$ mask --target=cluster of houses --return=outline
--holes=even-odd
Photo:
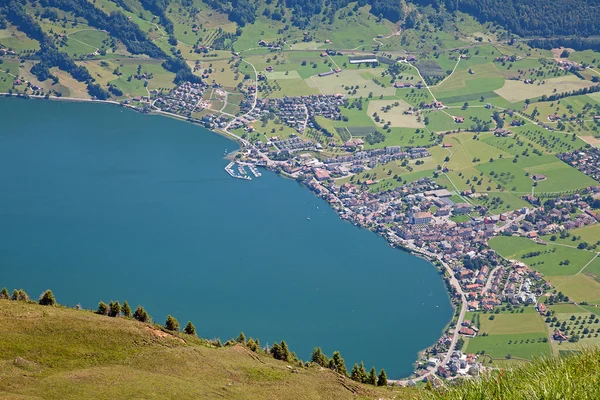
[[[555,59],[556,64],[562,69],[567,71],[570,70],[574,69],[578,71],[582,71],[586,69],[580,64],[569,60],[559,59]]]
[[[262,47],[265,47],[271,50],[280,50],[285,44],[284,40],[282,39],[272,42],[270,42],[266,41],[262,39],[258,41],[258,45]]]
[[[203,96],[207,87],[207,85],[203,83],[194,83],[186,82],[173,89],[165,96],[160,97],[154,102],[154,106],[164,111],[182,115],[189,115],[194,111],[199,111],[209,106],[209,104],[203,100]]]
[[[473,354],[465,354],[458,350],[455,350],[446,366],[439,366],[437,370],[438,375],[444,378],[449,378],[452,376],[465,376],[469,375],[474,376],[479,376],[481,365],[477,360],[477,355]]]
[[[324,160],[323,167],[336,177],[344,177],[350,174],[363,172],[366,169],[371,168],[388,163],[393,161],[405,159],[415,159],[429,157],[430,155],[429,151],[424,148],[403,148],[399,146],[389,146],[384,148],[368,150],[359,150],[347,155],[328,158]],[[353,149],[360,145],[357,143],[353,143]],[[355,141],[360,140],[361,139],[354,139]],[[345,144],[346,148],[350,147]]]
[[[261,151],[268,152],[269,158],[286,159],[295,153],[301,151],[317,151],[321,149],[321,145],[319,143],[315,143],[311,141],[304,140],[293,134],[287,139],[282,140],[275,136],[265,143],[258,142],[254,145]],[[269,149],[274,148],[274,151]]]
[[[313,122],[313,117],[318,116],[322,116],[334,120],[340,120],[342,115],[339,107],[344,104],[345,100],[343,95],[310,95],[306,96],[288,97],[273,99],[259,99],[254,110],[246,116],[248,121],[256,120],[260,119],[262,115],[274,114],[284,123],[302,133],[306,127],[316,128]]]
[[[0,47],[0,56],[14,55],[18,54],[16,52],[11,49],[4,47]]]
[[[591,148],[562,153],[557,155],[564,162],[576,168],[580,171],[596,180],[600,180],[600,149],[593,147]],[[594,118],[600,120],[600,115]]]

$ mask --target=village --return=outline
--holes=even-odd
[[[503,257],[489,245],[490,240],[499,237],[519,237],[528,239],[540,246],[548,246],[548,235],[559,235],[563,232],[597,224],[600,218],[584,199],[600,194],[600,187],[590,187],[578,192],[556,196],[550,200],[537,197],[533,193],[520,196],[530,205],[503,212],[493,212],[475,200],[488,193],[448,190],[429,177],[420,178],[386,190],[372,190],[375,180],[343,180],[392,162],[426,159],[432,156],[427,147],[390,145],[379,148],[368,148],[361,137],[353,137],[338,145],[328,142],[329,149],[305,136],[307,130],[322,130],[315,120],[317,116],[340,122],[344,117],[340,108],[348,106],[348,100],[343,94],[290,96],[278,98],[258,98],[256,85],[244,87],[239,91],[243,96],[236,115],[213,112],[206,96],[210,86],[204,83],[185,83],[156,98],[151,104],[162,111],[183,116],[212,129],[243,132],[240,160],[249,165],[262,166],[304,183],[319,196],[329,202],[343,220],[381,234],[391,245],[423,257],[440,269],[457,313],[443,336],[431,347],[423,351],[416,365],[413,378],[397,384],[414,385],[419,381],[431,381],[434,386],[441,385],[440,380],[466,376],[476,376],[489,367],[491,360],[480,350],[473,351],[465,342],[489,334],[481,331],[480,316],[502,313],[518,313],[528,307],[536,309],[536,315],[544,316],[549,312],[545,303],[549,300],[561,302],[568,298],[555,296],[555,287],[545,276],[529,267],[522,261]],[[595,148],[557,154],[561,160],[594,179],[600,178],[600,151]],[[274,134],[264,140],[246,139],[255,132],[254,124],[274,119],[298,132],[280,137]],[[404,111],[405,115],[420,114],[420,110],[440,110],[448,108],[440,100],[420,102]],[[574,336],[557,329],[551,337],[538,337],[534,343],[573,341]],[[511,138],[514,132],[498,126],[491,131],[497,138]],[[395,89],[422,88],[422,83],[394,82]],[[525,122],[508,110],[510,127],[518,127]],[[364,57],[349,60],[350,64],[379,62],[378,58]],[[233,177],[250,180],[249,176],[235,173],[231,163],[225,171]],[[530,179],[535,183],[547,180],[546,174],[531,174]],[[465,116],[453,116],[455,124],[465,124]],[[517,62],[518,58],[498,58],[494,62]],[[333,148],[339,151],[325,157],[324,152]],[[447,168],[439,167],[439,173],[447,173]],[[278,44],[262,43],[269,48]],[[450,144],[444,143],[441,148],[451,148]],[[201,117],[194,119],[197,112],[202,112]],[[399,61],[415,62],[412,58]],[[493,108],[488,102],[484,109]]]
[[[330,158],[320,161],[307,153],[288,151],[285,159],[269,166],[302,182],[337,210],[341,218],[355,225],[375,231],[385,237],[391,245],[425,257],[441,269],[457,310],[462,310],[439,341],[424,352],[416,367],[414,379],[399,383],[412,385],[419,380],[430,380],[436,385],[436,379],[479,374],[485,367],[478,354],[461,352],[459,343],[468,338],[474,338],[480,333],[476,322],[464,318],[464,313],[496,313],[507,309],[514,312],[525,307],[534,307],[540,315],[546,315],[547,307],[541,299],[553,290],[552,284],[540,273],[533,270],[521,261],[505,259],[489,247],[488,240],[498,236],[515,236],[530,239],[544,246],[543,236],[599,223],[600,218],[583,198],[599,197],[600,187],[589,187],[584,192],[565,195],[544,201],[532,195],[522,196],[531,206],[499,214],[490,214],[486,207],[471,202],[478,195],[467,191],[460,193],[463,201],[456,202],[452,192],[441,187],[432,178],[422,178],[392,189],[379,192],[369,192],[369,182],[337,184],[336,179],[397,159],[428,157],[427,148],[393,148],[358,150],[349,155]],[[590,154],[578,153],[586,162],[579,166],[581,170],[592,175],[596,170],[597,149]],[[246,150],[245,156],[265,164],[260,155],[260,147]],[[566,341],[572,339],[558,329],[551,341]],[[308,143],[297,137],[291,141],[302,150],[318,151],[298,143]],[[465,222],[453,222],[454,216],[469,216]],[[536,178],[542,180],[546,177],[541,175]]]

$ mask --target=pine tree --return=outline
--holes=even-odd
[[[384,369],[381,369],[380,373],[378,377],[377,386],[386,386],[387,384],[387,377],[386,373]]]
[[[165,324],[165,329],[169,330],[170,331],[179,331],[180,327],[179,323],[176,318],[175,318],[170,315],[168,315]]]
[[[51,290],[46,290],[41,296],[39,299],[39,303],[40,305],[51,306],[55,306],[56,304],[56,300]]]
[[[132,316],[132,312],[130,307],[127,301],[124,301],[124,303],[121,310],[123,314],[126,318],[131,318]]]
[[[6,287],[4,287],[0,293],[0,299],[10,299],[10,296],[8,291]]]
[[[108,315],[109,311],[109,308],[107,304],[101,301],[98,306],[96,313],[100,315]]]
[[[138,305],[133,315],[133,317],[137,320],[141,322],[149,322],[150,318],[150,317],[144,308],[140,305]]]
[[[15,289],[12,294],[12,300],[19,301],[29,301],[29,297],[26,292],[22,289],[17,290]]]
[[[282,352],[281,347],[276,341],[271,348],[270,351],[270,352],[275,359],[281,360],[282,358]]]
[[[338,351],[334,351],[332,359],[334,368],[338,373],[343,375],[347,375],[347,371],[344,360],[341,356],[340,352]]]
[[[367,383],[373,385],[377,385],[377,376],[376,372],[375,367],[372,367],[370,371],[369,375],[367,378]]]
[[[256,343],[257,350],[256,350],[257,352],[261,350],[261,347],[259,339],[257,339],[259,338],[255,339],[255,345]]]
[[[245,345],[246,343],[246,338],[243,332],[240,332],[239,336],[237,338],[237,342]]]
[[[357,382],[361,382],[360,371],[359,373],[359,368],[358,364],[355,363],[351,371],[351,376],[350,374],[351,379]]]
[[[251,337],[247,342],[247,346],[251,351],[255,352],[257,351],[257,347],[255,342]]]
[[[189,321],[184,329],[184,333],[187,333],[185,334],[196,336],[196,329],[192,322],[190,321]]]
[[[282,358],[281,359],[285,361],[290,361],[291,359],[291,355],[287,345],[285,341],[282,340],[281,344],[281,348],[282,354],[281,353]]]
[[[117,317],[120,316],[121,312],[121,306],[119,302],[117,301],[113,302],[111,301],[109,305],[110,310],[109,311],[109,316],[113,317]]]
[[[367,379],[367,373],[363,362],[361,361],[359,368],[360,381],[358,382],[365,383],[366,383]]]
[[[323,353],[320,347],[315,347],[311,356],[311,361],[319,365],[324,367],[327,366],[327,358]]]

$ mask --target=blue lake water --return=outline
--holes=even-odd
[[[201,337],[228,339],[243,331],[247,337],[258,337],[263,345],[284,339],[301,358],[308,359],[314,346],[321,346],[327,354],[340,349],[349,369],[362,359],[367,367],[385,368],[391,379],[409,375],[418,351],[434,343],[452,314],[449,298],[437,270],[422,259],[389,247],[382,238],[339,219],[331,208],[302,185],[265,170],[261,178],[245,181],[229,177],[225,171],[224,149],[235,150],[238,145],[206,129],[164,117],[143,115],[117,106],[0,98],[0,247],[0,287],[23,288],[34,298],[50,287],[60,303],[95,308],[99,301],[127,300],[133,308],[141,303],[158,323],[170,313],[183,324],[192,319]]]

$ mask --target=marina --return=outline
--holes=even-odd
[[[257,178],[261,177],[262,175],[258,170],[253,164],[249,164],[236,162],[230,162],[225,168],[225,170],[230,176],[234,178],[248,180],[252,180],[251,176],[247,172],[246,168]],[[237,172],[235,167],[237,166]]]

